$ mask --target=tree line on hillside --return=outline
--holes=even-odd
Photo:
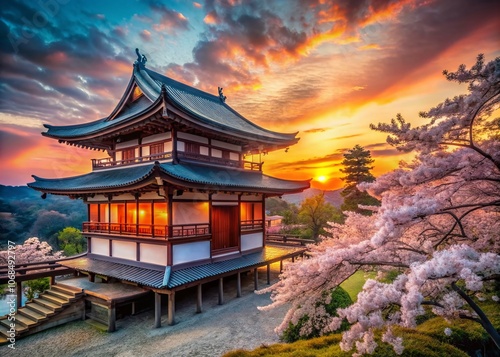
[[[341,178],[345,183],[341,196],[345,199],[339,209],[326,201],[324,191],[312,197],[305,198],[299,205],[291,204],[280,198],[273,197],[266,200],[266,209],[269,215],[278,215],[283,217],[282,226],[279,233],[288,234],[295,234],[303,238],[319,241],[321,237],[330,237],[328,230],[330,223],[343,223],[345,218],[345,212],[355,212],[364,215],[371,215],[372,211],[364,208],[364,206],[380,206],[380,201],[365,192],[358,189],[357,184],[373,182],[375,178],[371,173],[373,160],[370,151],[358,145],[344,153],[342,163],[343,167],[340,171],[345,175]]]
[[[20,244],[30,237],[39,237],[41,240],[46,241],[57,250],[60,248],[58,240],[58,233],[66,227],[75,227],[79,228],[87,218],[86,205],[80,200],[73,200],[63,196],[48,195],[46,199],[42,199],[39,193],[26,186],[16,187],[12,187],[0,185],[0,235],[2,238],[0,241],[0,249],[5,249],[8,240]]]

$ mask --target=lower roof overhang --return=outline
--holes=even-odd
[[[301,181],[287,180],[277,178],[266,175],[259,171],[253,171],[219,166],[205,165],[194,163],[183,163],[175,164],[171,162],[165,163],[156,162],[147,165],[101,170],[78,176],[54,179],[49,179],[33,176],[35,182],[29,183],[28,186],[40,192],[75,197],[84,197],[95,194],[117,194],[135,192],[153,191],[163,189],[167,186],[178,189],[186,189],[204,192],[224,192],[257,193],[268,195],[280,195],[300,192],[310,187],[310,180]]]

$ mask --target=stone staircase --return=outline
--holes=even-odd
[[[10,324],[14,322],[15,326],[16,341],[22,337],[71,321],[83,318],[85,310],[84,302],[82,298],[84,295],[83,290],[70,286],[58,284],[52,286],[38,297],[27,303],[26,306],[19,308],[15,316],[15,321],[9,321],[7,316],[0,317],[0,345],[8,342]]]

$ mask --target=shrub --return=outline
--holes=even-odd
[[[37,297],[38,295],[42,293],[46,290],[50,288],[50,278],[46,277],[48,278],[42,278],[31,280],[24,282],[25,289],[25,293],[27,300],[30,300]]]
[[[338,316],[336,312],[337,308],[344,308],[352,304],[352,300],[348,293],[341,287],[338,287],[330,291],[330,302],[326,303],[329,292],[323,292],[322,297],[316,304],[316,308],[324,309],[326,316],[312,316],[313,321],[310,321],[311,317],[307,315],[301,316],[295,325],[290,322],[288,327],[282,334],[281,339],[286,342],[294,342],[300,339],[309,339],[320,336],[320,330],[324,323],[324,317],[328,319],[332,317]],[[349,325],[345,318],[337,332],[348,330]],[[307,333],[304,332],[306,324],[311,326]]]

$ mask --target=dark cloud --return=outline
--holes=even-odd
[[[338,140],[350,138],[362,136],[363,134],[359,133],[361,134],[356,134],[341,136],[330,138],[330,140]]]
[[[9,2],[3,5],[6,15],[0,22],[0,75],[2,79],[0,86],[0,112],[33,117],[54,124],[65,124],[96,119],[103,113],[111,110],[126,83],[131,67],[131,57],[122,55],[117,49],[128,48],[121,36],[115,36],[117,29],[112,27],[103,17],[99,17],[100,27],[93,25],[96,21],[94,14],[80,14],[81,22],[71,22],[62,7],[49,16],[45,15],[48,20],[46,24],[37,18],[39,10],[26,4],[15,2]],[[107,95],[102,95],[103,89],[107,91]]]
[[[165,31],[170,34],[175,34],[179,31],[185,31],[189,30],[189,23],[186,17],[180,13],[176,11],[169,8],[163,4],[159,2],[155,1],[150,1],[150,7],[154,13],[159,14],[160,18],[159,22],[154,24],[153,27],[155,30],[160,32]]]
[[[324,132],[330,129],[328,128],[311,128],[313,129],[309,129],[302,132],[307,133],[309,133],[307,134],[314,133]]]
[[[335,162],[343,159],[343,155],[342,151],[338,150],[336,152],[320,157],[315,157],[304,160],[297,160],[299,161],[281,163],[270,165],[269,169],[273,170],[290,169],[297,169],[301,168],[306,169],[319,168],[324,166],[314,166],[319,164],[328,163],[331,167],[339,165]]]

